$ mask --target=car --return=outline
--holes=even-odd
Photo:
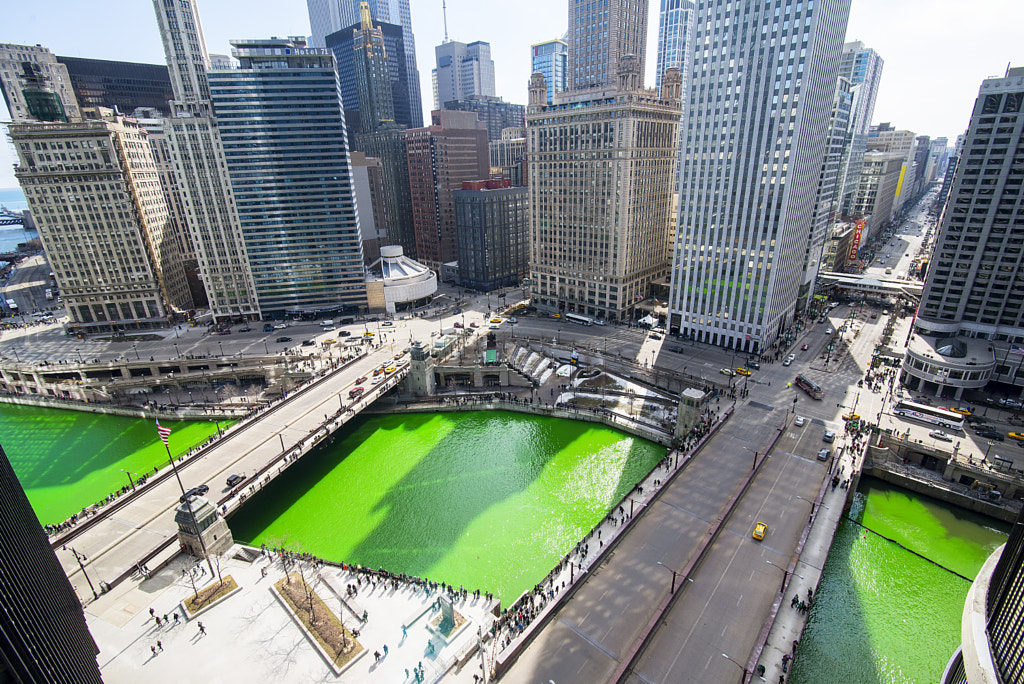
[[[968,408],[962,407],[952,407],[948,409],[952,412],[957,413],[966,417],[972,415],[972,411]]]
[[[360,376],[354,381],[357,385],[362,383],[366,381],[367,380],[367,376]]]
[[[380,325],[383,327],[389,327],[393,326],[393,322],[391,321],[385,321]]]
[[[887,309],[883,309],[882,313],[883,317],[885,315],[889,315],[889,311]]]
[[[993,440],[1002,442],[1004,439],[1002,434],[994,430],[988,429],[980,429],[976,430],[976,434],[981,438]]]
[[[561,314],[556,314],[558,313],[550,315],[552,316],[550,317],[556,319],[560,319],[562,318]]]
[[[756,540],[760,541],[764,539],[768,531],[768,527],[765,523],[761,522],[757,522],[754,527],[752,533],[752,538]]]
[[[509,320],[508,321],[513,324],[517,323],[518,321],[516,317],[511,317],[507,319]],[[595,324],[602,325],[602,323],[597,323],[599,322],[595,321]]]
[[[953,437],[947,433],[941,430],[933,430],[928,433],[930,437],[943,441],[951,442],[953,441]]]
[[[387,374],[393,373],[396,369],[396,367],[392,365],[388,366],[384,369],[384,373]]]
[[[806,419],[802,416],[796,416],[794,421],[794,425],[798,427],[803,427],[806,423]]]
[[[661,334],[654,333],[650,333],[649,337],[650,339],[659,340],[663,339]]]
[[[190,499],[193,496],[202,496],[209,492],[209,486],[204,484],[190,489],[183,496],[179,497],[179,501],[183,503]]]
[[[721,368],[719,372],[724,375],[731,377],[735,375],[736,375],[736,373],[733,369],[729,368]]]
[[[396,360],[400,360],[403,356],[405,352],[403,351],[404,352],[399,352],[395,354],[394,354],[393,358]]]
[[[786,357],[783,362],[783,366],[790,366],[794,360],[791,356],[790,357]]]
[[[878,314],[873,312],[870,316],[871,319],[877,319],[878,315]]]
[[[276,344],[277,343],[284,343],[291,342],[293,338],[289,337],[283,336],[275,339]]]
[[[231,329],[230,328],[227,328],[220,330],[216,333],[219,335],[228,335],[232,333]]]
[[[286,323],[281,323],[273,325],[274,329],[278,329],[278,330],[282,329],[286,329],[289,325]]]
[[[472,322],[470,325],[471,328],[479,328],[479,326],[476,322]]]
[[[383,373],[383,369],[381,368],[375,368],[372,373],[372,376],[376,377]]]
[[[1011,438],[1020,441],[1024,441],[1024,434],[1016,432],[1009,432],[1008,435]]]
[[[271,332],[274,330],[274,326],[271,324],[265,324],[263,327],[263,332]]]
[[[251,331],[251,326],[250,328],[248,325],[241,327],[238,330],[238,332],[247,332]]]
[[[827,448],[823,448],[819,450],[817,456],[817,460],[822,461],[826,461],[829,457],[832,449]]]
[[[802,351],[806,351],[809,349],[809,345],[805,343],[805,344],[802,345],[801,349]]]
[[[239,483],[245,480],[245,475],[233,474],[227,478],[226,483],[228,487],[233,487]]]
[[[751,369],[755,370],[759,370],[761,367],[759,363],[755,361],[748,361],[747,365]],[[682,352],[682,348],[678,348],[680,352],[681,350]]]
[[[834,330],[830,327],[825,330],[827,335],[830,335],[834,333]]]
[[[372,379],[372,384],[375,385],[380,384],[385,378],[385,377],[383,374],[376,376]]]
[[[826,430],[823,435],[823,441],[829,443],[834,442],[835,437],[835,433],[830,430]]]
[[[464,325],[463,324],[459,322],[456,322],[453,324],[455,328],[459,329],[464,328]]]
[[[341,330],[343,331],[339,331],[339,336],[342,337],[347,337],[351,336],[351,332],[346,330]]]
[[[500,324],[502,321],[502,319],[497,317],[493,317],[495,318],[491,318],[489,322],[495,324]]]
[[[306,347],[310,346],[314,346],[316,341],[309,339],[308,340],[304,340],[300,345]]]
[[[336,343],[337,341],[336,339],[332,338],[327,338],[320,343],[324,346],[328,346]]]
[[[745,368],[739,367],[735,369],[736,374],[744,376],[749,376],[751,375],[751,371],[750,371]]]
[[[1006,398],[1001,398],[999,401],[999,405],[1004,407],[1013,408],[1020,408],[1022,403],[1014,399]]]

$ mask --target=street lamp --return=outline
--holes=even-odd
[[[135,353],[136,353],[137,359],[137,360],[141,360],[141,358],[137,350],[137,344],[133,343],[132,348]]]
[[[81,353],[79,348],[75,348],[77,349],[75,350],[78,355],[80,363],[80,364],[84,363],[84,362],[82,358]]]
[[[125,472],[128,477],[132,490],[135,491],[135,486],[131,476],[131,474],[128,470],[122,469],[120,471]]]
[[[181,358],[181,354],[177,344],[175,342],[173,345],[175,349],[177,357],[178,358],[180,359]]]
[[[766,563],[783,571],[783,578],[781,586],[780,591],[784,590],[787,580],[790,574],[788,570],[777,565],[766,559],[765,561]],[[797,575],[794,571],[793,575],[801,579],[805,579],[803,576]]]
[[[750,674],[746,667],[742,665],[738,662],[724,653],[721,653],[722,657],[732,662],[741,668],[743,672],[743,675],[741,679],[741,684],[746,683],[747,676]]]
[[[220,350],[220,354],[222,358],[224,354],[222,342],[218,341],[218,343]]]
[[[676,578],[680,573],[659,561],[656,563],[668,570],[672,573],[672,579],[671,583],[670,594],[675,594],[675,586]]]
[[[72,547],[70,549],[79,565],[84,577],[85,577],[94,596],[94,599],[99,598],[94,587],[84,568],[83,562],[88,560],[84,554],[80,554]],[[63,549],[68,550],[66,546]]]

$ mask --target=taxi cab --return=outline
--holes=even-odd
[[[384,373],[387,374],[393,373],[396,369],[396,367],[392,365],[388,366],[384,369]]]
[[[973,415],[972,414],[971,410],[965,408],[959,407],[952,407],[948,409],[952,412],[967,416]]]
[[[502,319],[498,317],[495,317],[490,319],[490,323],[499,324],[502,322]]]
[[[762,522],[757,522],[754,527],[752,534],[752,538],[759,541],[763,540],[767,533],[768,529],[767,525]]]
[[[1008,435],[1011,438],[1019,441],[1024,442],[1024,433],[1013,432],[1009,432]]]
[[[735,369],[735,371],[738,375],[746,376],[750,376],[751,375],[751,371],[750,371],[745,368],[739,367]]]

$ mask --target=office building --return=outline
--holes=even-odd
[[[467,99],[479,96],[496,98],[494,64],[490,54],[490,44],[479,40],[468,44],[455,41],[448,41],[435,47],[436,68],[432,70],[432,80],[434,92],[434,110],[441,110],[447,102]]]
[[[801,287],[808,228],[811,224],[835,95],[840,54],[850,6],[849,0],[812,4],[731,3],[724,0],[699,0],[695,3],[694,44],[720,47],[695,51],[682,141],[679,180],[679,224],[674,248],[669,311],[670,331],[711,344],[754,353],[768,347],[791,327]]]
[[[363,260],[343,114],[333,55],[327,48],[308,48],[302,36],[285,39],[232,40],[232,55],[241,62],[239,68],[208,71],[211,95],[261,315],[275,317],[337,311],[358,311],[366,305]]]
[[[1024,141],[1024,67],[1010,68],[1003,77],[984,79],[972,112],[966,138],[936,238],[912,337],[902,366],[901,381],[910,389],[924,394],[959,399],[965,389],[980,389],[992,382],[1021,394],[1024,386],[1024,258],[1019,243],[1024,230],[1024,201],[1021,194],[1024,172],[1020,151]]]
[[[568,43],[561,38],[531,45],[531,73],[539,72],[544,75],[547,86],[547,103],[551,104],[555,93],[562,92],[567,89],[568,59]]]
[[[525,127],[511,127],[503,130],[500,139],[489,142],[490,164],[492,169],[514,166],[526,159],[526,148]]]
[[[688,78],[691,59],[694,4],[691,0],[661,0],[658,31],[657,54],[656,87],[660,89],[662,76],[669,67],[678,67],[684,78],[684,98],[688,88]]]
[[[1024,676],[1024,511],[1022,509],[1005,544],[992,553],[976,576],[967,595],[961,621],[961,644],[949,661],[941,679],[942,684],[986,684],[990,682],[1020,682]]]
[[[905,171],[905,157],[900,153],[869,151],[863,155],[860,183],[851,208],[852,215],[866,220],[866,231],[865,240],[870,236],[878,235],[889,223],[893,216],[897,189],[901,178]]]
[[[397,121],[409,127],[419,127],[423,125],[423,111],[420,88],[420,79],[417,65],[414,34],[412,28],[409,0],[367,0],[373,21],[379,24],[387,37],[389,30],[384,24],[399,26],[401,31],[400,48],[396,51],[388,48],[396,64],[404,70],[404,77],[400,79],[402,92],[394,97]],[[347,28],[355,29],[360,22],[360,0],[307,0],[313,47],[330,47],[326,37]],[[340,73],[344,79],[346,61],[342,60],[335,48]],[[350,94],[343,84],[343,100],[348,103]],[[404,118],[403,109],[407,105],[409,121]]]
[[[403,31],[401,26],[373,20],[371,15],[369,33],[364,33],[362,17],[358,23],[326,36],[327,47],[334,53],[337,64],[350,142],[358,133],[371,133],[378,122],[372,121],[364,126],[360,110],[360,75],[365,68],[379,79],[381,65],[386,62],[389,79],[390,98],[394,122],[402,128],[423,126],[422,112],[414,108],[414,103],[410,98]],[[375,103],[385,96],[382,92],[378,92]],[[356,36],[360,37],[360,45],[357,51]]]
[[[463,181],[487,178],[489,170],[487,131],[477,119],[475,113],[440,110],[432,113],[432,126],[406,130],[406,136],[409,182],[417,260],[433,269],[440,269],[441,264],[457,259],[457,253],[454,211],[454,191],[461,189]]]
[[[889,122],[871,126],[867,144],[867,151],[874,151],[892,153],[901,155],[903,161],[899,179],[894,195],[891,216],[897,216],[907,201],[915,198],[916,178],[917,170],[914,161],[917,144],[917,137],[914,132],[907,130],[895,130]],[[880,228],[884,225],[876,221],[875,226]]]
[[[121,114],[130,115],[138,108],[149,108],[158,110],[165,116],[170,114],[169,101],[174,99],[167,66],[163,65],[57,56],[56,60],[67,68],[71,84],[79,104],[83,108],[104,107],[117,110]]]
[[[663,79],[661,92],[641,88],[640,60],[631,56],[613,60],[620,72],[616,86],[556,94],[552,105],[546,104],[546,84],[540,73],[531,75],[527,116],[527,150],[531,218],[531,289],[534,304],[545,313],[570,312],[611,320],[632,320],[636,304],[646,296],[648,285],[667,274],[669,223],[680,111],[681,74],[673,67]]]
[[[23,123],[35,121],[46,122],[65,122],[78,120],[80,116],[79,107],[67,68],[45,47],[10,44],[0,44],[0,86],[9,112],[14,123]]]
[[[461,286],[483,292],[518,284],[529,271],[529,201],[527,187],[512,187],[508,181],[494,180],[464,182],[461,189],[454,192],[456,230],[458,250],[458,279]]]
[[[387,206],[385,201],[384,182],[383,178],[384,170],[381,160],[370,157],[359,151],[350,152],[353,182],[364,263],[368,266],[380,258],[380,246],[390,244],[387,233]]]
[[[618,61],[626,56],[631,56],[637,61],[636,68],[642,79],[645,69],[648,5],[647,0],[569,0],[568,57],[569,89],[573,90],[608,87],[614,89],[617,84],[620,71]]]
[[[394,101],[391,90],[391,77],[386,46],[382,29],[373,25],[368,3],[364,1],[361,5],[360,28],[353,31],[351,58],[356,78],[361,132],[373,132],[383,127],[393,127],[395,123]]]
[[[63,570],[32,508],[5,452],[0,445],[0,564],[3,568],[3,579],[0,586],[0,681],[22,684],[101,684],[102,680],[97,663],[98,649],[88,629],[82,605]]]
[[[844,216],[851,215],[853,202],[859,185],[859,176],[880,84],[884,61],[873,48],[865,48],[861,41],[852,41],[844,44],[840,60],[839,76],[849,80],[853,97],[848,140],[837,181],[840,213]]]
[[[218,124],[214,116],[207,76],[210,63],[203,37],[197,2],[175,2],[171,0],[154,0],[154,7],[168,65],[174,96],[166,128],[189,235],[196,250],[201,275],[214,321],[259,317],[258,301],[233,194],[231,190]]]
[[[418,259],[417,244],[413,214],[413,202],[411,193],[406,130],[399,128],[385,128],[373,133],[357,135],[355,148],[370,157],[380,160],[381,164],[385,211],[385,226],[383,230],[387,236],[387,244],[401,245],[406,258]]]
[[[476,112],[478,118],[487,128],[489,141],[495,141],[500,140],[504,129],[517,127],[522,129],[525,125],[525,106],[506,102],[497,97],[475,96],[469,98],[445,102],[443,108],[452,111],[463,111]]]
[[[107,119],[67,123],[12,124],[8,130],[20,160],[15,172],[36,222],[39,235],[69,314],[69,332],[113,332],[166,327],[171,312],[190,308],[191,301],[155,163],[145,130],[136,121],[111,114]]]

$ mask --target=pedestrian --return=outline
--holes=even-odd
[[[169,619],[167,615],[163,615],[163,623],[169,623]]]
[[[157,655],[156,654],[156,647],[152,645],[151,646],[151,651],[153,656]]]
[[[177,624],[179,623],[179,617],[178,613],[174,613],[173,616],[176,625]]]
[[[202,635],[205,635],[206,633],[205,627],[202,622],[198,622],[198,626],[197,624],[199,630]]]
[[[388,646],[385,644],[383,647],[384,656],[386,657],[388,653]]]
[[[379,651],[375,651],[374,654],[375,662],[379,662],[381,655]]]
[[[153,617],[155,616],[155,612],[154,608],[151,607],[149,610],[151,617]]]
[[[162,642],[161,640],[158,640],[156,645],[157,645],[158,650],[163,651]]]
[[[408,679],[410,675],[408,668],[405,668],[405,678]]]
[[[154,616],[155,622],[158,627],[161,623],[161,620],[159,616]]]
[[[405,625],[402,625],[402,628],[403,640],[406,636],[407,638],[407,629]]]

